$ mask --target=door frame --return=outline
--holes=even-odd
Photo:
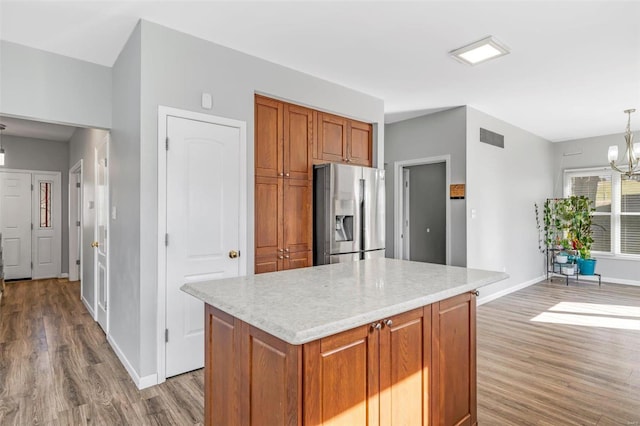
[[[402,259],[406,260],[410,260],[410,196],[406,196],[410,191],[410,169],[406,168],[402,168],[403,183],[402,193],[403,195],[402,223],[402,235],[403,237],[402,242],[403,244]]]
[[[247,275],[247,219],[247,151],[246,122],[212,115],[159,105],[158,110],[158,138],[157,142],[158,156],[158,223],[157,246],[158,267],[157,308],[157,383],[160,384],[166,380],[165,332],[166,326],[166,272],[167,264],[165,238],[167,231],[167,158],[166,154],[167,134],[167,122],[169,117],[173,117],[238,128],[240,132],[239,163],[239,190],[240,208],[239,251],[246,254],[239,257],[240,265],[239,264],[240,275]],[[164,151],[165,155],[161,155]]]
[[[399,259],[403,259],[403,240],[401,237],[403,230],[403,210],[404,202],[403,189],[404,177],[403,173],[404,167],[433,164],[445,162],[445,168],[446,192],[450,186],[451,181],[450,176],[450,171],[451,155],[446,155],[399,161],[395,161],[394,163],[394,258]],[[450,197],[447,196],[445,201],[446,217],[446,265],[451,265],[451,218]]]
[[[105,238],[107,242],[107,249],[104,254],[105,260],[105,284],[106,290],[105,323],[103,330],[106,336],[110,336],[109,332],[110,314],[109,302],[110,298],[110,251],[111,247],[110,238],[110,220],[111,216],[110,207],[110,175],[109,171],[110,143],[110,132],[107,132],[101,141],[96,144],[93,148],[94,174],[94,208],[97,204],[98,196],[98,175],[99,171],[98,164],[98,150],[104,145],[105,149],[106,163],[105,190],[106,194],[105,199],[105,205],[101,206],[104,211],[106,223]],[[93,267],[94,271],[94,297],[95,319],[101,327],[100,320],[99,292],[100,288],[99,278],[99,263],[98,248],[94,255],[94,263]],[[99,228],[98,217],[98,210],[96,206],[94,212],[93,241],[98,241],[98,232]]]
[[[82,210],[83,201],[82,197],[84,188],[83,173],[83,160],[82,158],[69,169],[68,187],[68,209],[69,267],[69,281],[76,281],[81,280],[82,276],[83,259],[82,240],[83,236],[82,221],[83,223]],[[74,175],[78,175],[80,185],[79,190],[72,184]],[[79,259],[80,263],[78,270],[78,276],[71,272],[78,266],[75,261]],[[82,287],[80,292],[81,300],[84,298]],[[79,227],[74,224],[78,221],[82,224]],[[77,192],[78,196],[71,196]],[[76,213],[80,211],[79,215]]]
[[[57,174],[59,191],[60,198],[57,203],[57,209],[54,207],[57,218],[53,221],[58,230],[57,233],[57,241],[60,245],[60,249],[62,249],[62,242],[63,238],[62,227],[62,211],[61,207],[62,199],[62,172],[58,171],[44,170],[17,169],[1,167],[0,171],[10,173],[29,173],[31,176],[31,180],[32,190],[30,196],[31,206],[30,220],[33,226],[35,213],[34,211],[33,198],[35,189],[34,184],[34,175],[39,174]],[[57,270],[57,278],[62,278],[62,266],[61,251],[58,251]],[[31,257],[30,262],[33,262],[34,256],[34,238],[35,234],[34,229],[31,229],[30,242],[31,240],[31,249],[30,253]],[[33,267],[31,270],[31,277],[33,280]]]

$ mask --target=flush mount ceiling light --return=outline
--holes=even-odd
[[[491,36],[485,38],[449,52],[450,55],[455,59],[465,64],[474,65],[509,54],[510,52],[506,46],[499,42]]]

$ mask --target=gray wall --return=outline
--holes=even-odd
[[[446,170],[445,163],[435,163],[405,168],[410,171],[410,260],[442,264],[446,264],[446,199],[447,195],[446,180]]]
[[[2,144],[5,149],[5,169],[20,169],[61,172],[61,187],[62,204],[61,208],[62,214],[61,222],[62,226],[61,269],[63,273],[68,273],[68,186],[69,156],[69,143],[3,135]]]
[[[466,110],[464,106],[391,124],[385,125],[385,147],[386,193],[386,257],[394,257],[394,190],[395,186],[394,175],[394,162],[399,161],[439,156],[449,154],[451,158],[451,183],[466,183]],[[466,266],[467,249],[465,200],[451,200],[451,265]]]
[[[607,157],[608,147],[612,145],[618,145],[620,159],[625,158],[623,152],[625,146],[624,133],[608,135],[562,142],[553,144],[554,184],[554,196],[563,197],[563,173],[565,169],[570,169],[596,167],[608,167]],[[611,279],[629,283],[640,284],[640,276],[638,272],[640,263],[636,260],[608,257],[604,255],[594,255],[598,260],[596,272],[601,273],[604,280]],[[638,141],[640,137],[640,132],[634,132],[634,140]],[[566,156],[563,154],[576,154]]]
[[[140,362],[141,342],[141,305],[156,304],[156,298],[141,301],[141,289],[142,285],[140,264],[141,250],[141,222],[151,221],[156,223],[157,210],[147,212],[148,217],[141,217],[141,193],[157,193],[157,185],[154,181],[141,186],[140,174],[141,162],[140,134],[141,88],[141,30],[138,24],[113,66],[113,125],[111,133],[110,158],[110,206],[117,209],[117,220],[110,219],[111,248],[110,255],[110,336],[138,374],[144,369]],[[155,329],[152,334],[144,340],[144,344],[155,351]],[[155,285],[155,270],[152,275],[146,277],[146,286]],[[156,324],[156,318],[150,315],[143,320]],[[155,252],[156,247],[147,247],[147,250]],[[153,370],[147,367],[145,371],[149,374]],[[179,86],[183,81],[173,82]]]
[[[149,377],[157,372],[157,275],[158,203],[157,148],[158,106],[163,105],[240,120],[247,123],[248,242],[246,252],[249,272],[253,272],[253,186],[253,132],[254,93],[259,93],[366,121],[380,124],[384,121],[383,101],[372,97],[254,57],[142,20],[135,30],[113,68],[113,100],[111,204],[118,209],[118,219],[111,222],[112,249],[111,266],[111,336],[140,377]],[[384,126],[378,124],[376,128],[377,162],[382,162]],[[200,103],[201,92],[213,93],[214,110],[201,110]]]
[[[74,133],[69,143],[69,169],[75,165],[78,161],[83,160],[82,166],[83,180],[82,208],[83,220],[83,239],[82,243],[83,253],[82,278],[81,276],[82,293],[88,304],[92,307],[95,295],[94,286],[94,257],[95,251],[89,247],[94,240],[95,209],[89,207],[89,203],[95,201],[95,149],[105,138],[107,130],[83,129],[79,128]]]
[[[50,122],[77,125],[84,127],[109,128],[111,124],[111,68],[82,61],[5,41],[0,42],[0,114],[4,114]]]
[[[554,170],[552,162],[552,143],[528,132],[467,106],[467,267],[503,271],[510,275],[509,279],[481,289],[479,297],[484,298],[503,293],[510,287],[539,280],[545,273],[543,255],[538,250],[538,236],[536,227],[534,203],[541,205],[552,192]],[[479,141],[479,131],[481,127],[505,136],[505,145],[503,149]]]

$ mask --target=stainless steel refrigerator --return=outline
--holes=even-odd
[[[337,164],[323,164],[314,166],[314,255],[314,265],[337,263],[380,257],[384,257],[385,241],[385,197],[384,170],[365,167]]]

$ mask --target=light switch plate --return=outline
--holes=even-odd
[[[212,109],[213,103],[212,95],[209,93],[202,93],[202,108],[207,109]]]

